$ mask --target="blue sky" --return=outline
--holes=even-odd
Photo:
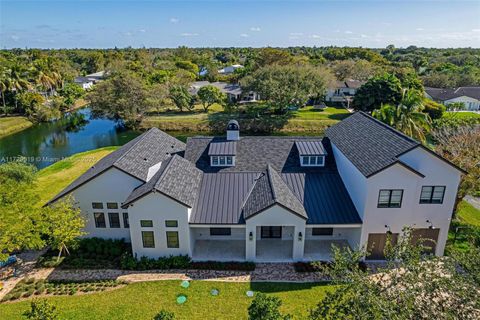
[[[174,47],[185,45],[193,47],[266,46],[324,46],[328,45],[347,46],[384,47],[390,43],[402,48],[411,45],[431,47],[480,47],[480,1],[360,1],[302,1],[296,0],[272,1],[248,1],[244,0],[216,1],[176,1],[106,0],[8,1],[0,0],[0,47],[70,48],[80,47],[89,48],[124,47]]]

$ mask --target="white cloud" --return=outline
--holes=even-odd
[[[363,38],[367,38],[368,36],[364,34],[361,34],[360,37]]]
[[[179,21],[179,19],[174,17],[173,17],[169,19],[170,23],[178,23]]]
[[[348,30],[343,33],[347,34],[353,34],[353,32]]]
[[[291,36],[298,36],[296,37],[300,36],[303,36],[303,33],[299,32],[292,32],[288,34]]]
[[[416,31],[424,31],[424,28],[416,28]]]
[[[322,38],[321,37],[321,36],[316,34],[314,34],[309,37],[316,39]]]
[[[180,35],[184,37],[189,37],[196,36],[200,35],[197,33],[181,33]]]
[[[259,27],[252,27],[251,26],[250,31],[256,32],[260,32],[261,30],[261,28]]]
[[[130,32],[125,32],[124,35],[127,36],[132,36],[132,33]]]
[[[140,29],[139,32],[144,33],[147,31],[144,29]]]
[[[244,33],[240,34],[240,37],[245,37],[243,38],[249,37],[249,35]]]
[[[10,38],[14,41],[16,42],[17,41],[21,38],[15,35],[11,35]]]
[[[475,32],[480,32],[480,29],[473,29],[470,31]]]

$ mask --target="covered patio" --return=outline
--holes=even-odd
[[[291,262],[293,258],[293,240],[271,239],[262,239],[256,241],[256,262]]]
[[[208,261],[212,260],[217,261],[245,261],[245,240],[196,240],[194,244],[192,259],[196,261]]]
[[[337,247],[344,248],[350,247],[347,240],[312,240],[308,239],[305,241],[304,252],[304,261],[324,261],[331,260],[332,256],[332,245],[336,245]]]

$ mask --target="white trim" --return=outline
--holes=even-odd
[[[210,161],[211,159],[210,165],[213,167],[228,167],[235,166],[235,156],[231,155],[223,155],[213,156],[214,155],[210,156]],[[232,159],[232,164],[227,164],[227,159],[230,158]],[[218,164],[214,164],[214,158],[217,158],[218,162]],[[220,162],[223,157],[224,162],[225,160],[224,164],[221,164]]]
[[[307,228],[345,228],[362,227],[362,224],[307,224],[306,227]]]
[[[221,224],[189,224],[190,228],[246,228],[246,225],[239,225]]]
[[[325,155],[300,155],[300,165],[303,167],[323,167],[325,164]],[[305,158],[315,158],[316,160],[316,162],[315,164],[310,164],[310,160],[309,159],[309,164],[305,164],[304,161]],[[317,162],[319,159],[323,159],[322,160],[321,164],[318,164]]]

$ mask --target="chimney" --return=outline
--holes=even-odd
[[[227,140],[231,141],[235,141],[240,139],[239,132],[239,125],[237,121],[235,120],[230,120],[227,126]]]

